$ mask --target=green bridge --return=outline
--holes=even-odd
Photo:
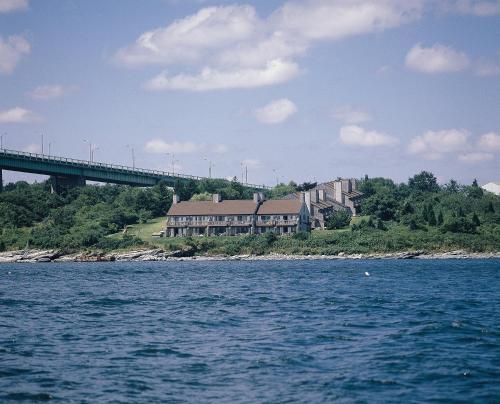
[[[46,175],[51,177],[53,190],[57,191],[61,186],[74,186],[85,185],[86,180],[98,182],[120,184],[144,187],[153,186],[161,181],[165,181],[169,187],[173,187],[180,181],[199,181],[209,178],[196,176],[170,173],[163,171],[135,168],[118,165],[101,163],[47,155],[0,149],[0,191],[2,182],[2,170],[14,171]],[[241,184],[246,187],[259,190],[268,189],[265,185]]]

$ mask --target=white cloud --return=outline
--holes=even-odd
[[[293,38],[280,31],[276,31],[266,35],[257,36],[249,41],[245,41],[227,49],[216,55],[215,63],[226,66],[258,67],[264,65],[270,60],[281,59],[288,60],[296,56],[305,54],[308,47],[308,42],[300,38]]]
[[[145,32],[131,45],[118,51],[114,58],[120,63],[127,65],[137,65],[160,64],[165,65],[182,62],[191,62],[199,60],[204,55],[247,38],[254,34],[258,24],[258,20],[254,7],[246,5],[240,6],[230,6],[210,7],[201,9],[197,13],[175,21],[166,27]]]
[[[477,0],[454,0],[448,2],[445,6],[446,10],[453,11],[463,14],[469,14],[482,17],[491,16],[495,15],[500,14],[500,1],[498,0],[487,1]]]
[[[493,132],[492,132],[485,134],[480,137],[478,142],[478,146],[483,149],[486,150],[492,151],[493,150],[500,150],[500,135]]]
[[[41,146],[38,144],[32,143],[22,149],[22,151],[29,153],[33,153],[40,154],[41,152]]]
[[[334,118],[347,124],[358,124],[367,122],[371,120],[371,115],[364,111],[356,109],[350,106],[343,106],[334,110],[333,113]]]
[[[28,0],[0,0],[0,13],[7,13],[15,11],[24,10],[28,9]]]
[[[493,155],[489,153],[475,152],[472,152],[468,153],[464,153],[459,155],[458,158],[459,161],[467,163],[475,163],[492,160],[494,156]]]
[[[255,169],[260,167],[262,163],[261,162],[260,160],[253,158],[246,158],[240,163],[244,166],[242,167],[246,167],[250,169]]]
[[[418,154],[429,160],[433,160],[440,159],[444,154],[464,150],[467,146],[467,142],[469,134],[466,130],[448,129],[450,130],[434,131],[428,131],[421,135],[413,138],[409,143],[408,150],[411,154]]]
[[[406,66],[411,69],[417,71],[430,74],[448,72],[456,72],[466,70],[470,65],[470,61],[468,57],[465,53],[456,51],[450,47],[440,44],[436,44],[431,47],[426,48],[419,43],[414,46],[408,53],[406,56]]]
[[[226,145],[222,144],[218,144],[209,147],[209,151],[218,154],[224,154],[228,152],[229,150],[229,149]]]
[[[254,113],[257,120],[263,123],[270,124],[278,124],[284,122],[297,112],[297,108],[295,104],[288,99],[284,98],[282,99],[274,100],[265,106],[261,108],[256,109]]]
[[[337,1],[325,0],[308,0],[306,1],[290,1],[286,3],[271,16],[271,20],[278,29],[296,36],[303,37],[310,40],[336,40],[351,36],[381,31],[399,26],[419,18],[423,9],[424,2],[420,0],[407,0],[403,1],[397,0],[341,0]]]
[[[146,142],[144,149],[148,152],[158,154],[166,153],[181,154],[191,154],[199,151],[202,147],[198,144],[190,141],[184,142],[175,141],[170,143],[159,139],[154,139]]]
[[[367,147],[386,146],[392,146],[398,144],[398,139],[392,136],[382,133],[374,131],[370,131],[358,126],[352,125],[344,126],[340,129],[340,139],[343,144]]]
[[[0,111],[0,123],[25,123],[32,122],[38,120],[38,117],[32,112],[23,108],[19,107],[15,107],[7,110]]]
[[[175,141],[169,142],[156,138],[145,143],[144,150],[150,153],[159,154],[171,153],[176,154],[192,154],[202,152],[209,152],[219,154],[227,153],[229,149],[226,145],[222,144],[208,145],[204,143],[198,143],[190,141]]]
[[[285,82],[299,74],[299,67],[294,63],[281,60],[272,60],[263,68],[246,68],[230,70],[218,70],[206,67],[197,75],[191,75],[181,74],[173,76],[169,76],[167,72],[162,73],[146,83],[145,88],[151,90],[175,90],[204,91],[222,89],[247,88],[264,86],[281,83]]]
[[[0,73],[7,74],[11,74],[19,62],[22,56],[30,53],[31,49],[29,42],[22,36],[16,35],[12,35],[5,39],[0,36]]]
[[[68,94],[76,90],[76,87],[72,86],[54,85],[42,85],[44,86],[39,86],[32,91],[28,93],[29,97],[35,100],[47,100],[59,98],[63,97]]]
[[[156,90],[168,90],[172,89],[202,91],[224,88],[246,88],[277,84],[294,78],[300,71],[295,58],[302,57],[314,43],[321,40],[336,40],[350,36],[382,31],[418,19],[422,12],[425,0],[337,0],[309,0],[305,1],[289,1],[265,18],[260,18],[252,5],[237,5],[202,8],[196,13],[177,20],[166,26],[145,32],[133,43],[117,51],[114,58],[119,64],[130,66],[157,65],[179,67],[172,73],[164,72],[150,80],[145,87]],[[202,71],[198,74],[193,74],[193,65]]]

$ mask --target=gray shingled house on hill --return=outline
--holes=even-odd
[[[354,179],[339,179],[337,180],[319,184],[315,187],[305,193],[305,198],[306,204],[310,213],[312,228],[325,228],[325,221],[327,217],[340,210],[348,210],[353,216],[357,215],[360,203],[363,197],[363,193],[357,190],[357,181]],[[300,199],[300,193],[295,193],[287,196],[286,199]]]

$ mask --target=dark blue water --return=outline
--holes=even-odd
[[[320,402],[329,401],[388,402],[459,401],[500,402],[500,261],[484,261],[190,262],[149,263],[33,264],[0,265],[0,402],[48,399],[79,402]]]

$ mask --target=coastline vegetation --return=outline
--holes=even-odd
[[[460,185],[453,180],[440,187],[432,173],[422,172],[409,179],[408,183],[396,184],[391,179],[366,177],[360,181],[360,189],[366,196],[361,205],[361,216],[351,218],[342,211],[327,220],[327,230],[315,230],[311,234],[301,233],[290,236],[277,236],[273,233],[257,236],[174,238],[153,238],[152,234],[162,229],[165,215],[171,203],[173,193],[163,182],[152,188],[135,188],[113,185],[80,187],[66,190],[58,195],[52,194],[48,183],[29,184],[22,182],[7,185],[0,195],[0,251],[28,248],[45,249],[59,249],[65,251],[96,250],[104,251],[156,247],[168,250],[188,250],[193,254],[265,254],[269,253],[298,254],[378,253],[405,251],[439,252],[460,249],[476,252],[500,251],[500,197],[483,191],[475,181],[470,185]],[[184,199],[204,200],[212,193],[221,193],[224,199],[251,199],[251,192],[235,181],[207,180],[198,183],[192,182],[177,185],[176,192]],[[278,198],[295,191],[309,189],[315,185],[307,183],[299,185],[292,183],[281,184],[269,191],[269,197]]]

